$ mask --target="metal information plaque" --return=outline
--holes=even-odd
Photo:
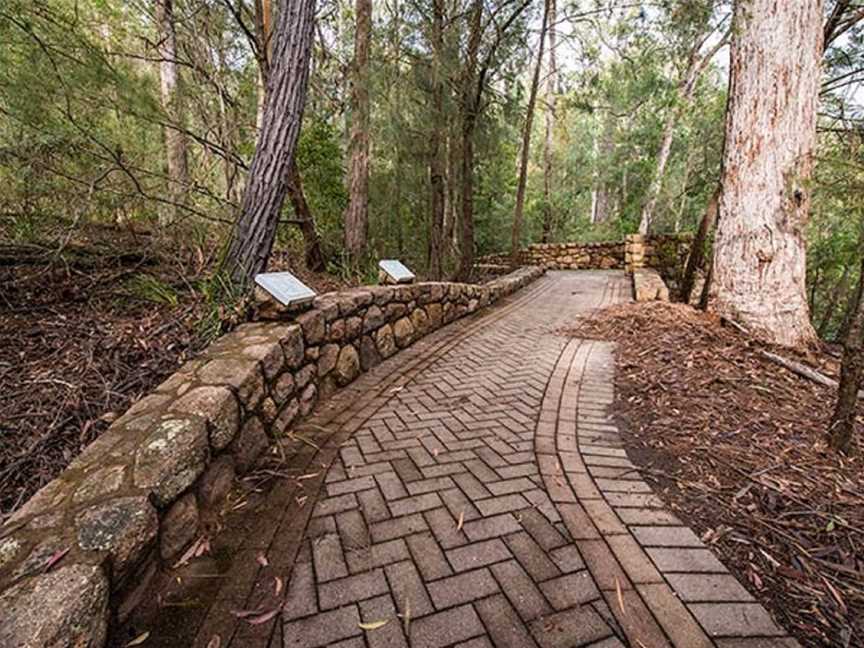
[[[266,291],[275,299],[285,306],[305,305],[312,302],[317,294],[289,272],[277,272],[260,274],[256,275],[254,280],[256,284]]]
[[[403,264],[400,261],[391,259],[392,260],[383,260],[379,261],[379,269],[383,272],[395,283],[412,283],[415,279],[415,275]]]

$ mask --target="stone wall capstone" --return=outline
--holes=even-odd
[[[127,617],[160,569],[175,564],[225,497],[237,476],[249,470],[271,441],[313,410],[318,401],[433,330],[493,303],[544,274],[541,267],[525,267],[483,285],[436,283],[368,287],[318,296],[311,309],[298,315],[263,297],[258,302],[259,321],[243,325],[213,343],[201,356],[188,362],[150,394],[135,403],[57,477],[42,488],[0,528],[0,646],[38,647],[50,645],[103,646],[111,624]]]

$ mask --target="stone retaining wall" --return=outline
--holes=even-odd
[[[627,236],[624,241],[589,243],[568,242],[564,243],[531,244],[519,252],[518,261],[520,265],[542,266],[548,269],[572,270],[593,269],[624,269],[631,273],[635,268],[648,267],[658,270],[667,282],[676,285],[682,275],[692,240],[690,235],[656,235],[644,236],[636,234]],[[501,264],[511,262],[508,254],[498,254],[482,257],[479,262],[486,264]]]
[[[284,433],[300,418],[310,413],[319,400],[431,331],[490,304],[541,276],[543,268],[522,268],[483,285],[436,283],[370,287],[319,296],[310,310],[296,316],[266,298],[259,302],[260,321],[246,324],[212,344],[201,357],[192,360],[117,420],[55,479],[33,496],[0,530],[0,646],[68,645],[98,647],[105,643],[109,625],[128,616],[159,569],[174,564],[198,536],[201,527],[217,509],[238,475],[245,473],[276,436]]]
[[[541,266],[548,269],[567,270],[592,269],[608,269],[623,268],[624,264],[625,246],[624,242],[574,243],[550,243],[532,244],[520,251],[518,261],[520,265]],[[499,254],[482,257],[480,263],[508,263],[512,260],[508,254]]]

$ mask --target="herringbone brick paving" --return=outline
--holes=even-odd
[[[304,463],[291,462],[300,479],[270,494],[259,517],[235,551],[266,552],[266,565],[235,557],[215,601],[200,615],[187,615],[192,643],[207,647],[218,636],[220,646],[349,647],[410,646],[414,647],[477,646],[556,648],[590,646],[767,648],[794,645],[691,531],[666,510],[627,458],[611,414],[614,366],[608,343],[568,339],[557,331],[596,307],[629,299],[629,286],[622,274],[611,272],[552,273],[489,314],[443,329],[361,378],[304,427],[319,447],[307,449]],[[256,625],[237,619],[230,609],[275,610],[279,611]]]

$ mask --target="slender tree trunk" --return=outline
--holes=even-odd
[[[263,121],[252,162],[239,218],[236,223],[226,258],[226,268],[236,283],[243,287],[248,286],[255,275],[265,269],[270,255],[281,211],[288,188],[288,172],[294,161],[295,148],[301,125],[306,95],[315,11],[315,0],[287,0],[280,8],[274,40],[274,54]]]
[[[591,220],[592,224],[600,224],[608,221],[612,212],[612,198],[609,188],[609,184],[603,174],[598,172],[594,179],[594,188],[592,192],[592,203]],[[595,141],[595,160],[608,160],[614,153],[615,118],[608,110],[603,118],[603,130],[600,139]]]
[[[657,205],[663,185],[666,169],[670,156],[676,128],[682,111],[691,101],[695,91],[698,80],[714,56],[726,42],[725,36],[704,55],[700,55],[699,50],[703,44],[704,36],[700,36],[697,43],[692,50],[687,70],[678,87],[674,104],[670,108],[665,121],[654,174],[641,215],[639,232],[647,235],[651,229]]]
[[[803,0],[779,3],[774,0],[751,0],[737,3],[730,70],[730,101],[727,122],[719,217],[714,258],[714,289],[718,313],[738,321],[771,342],[792,346],[808,345],[816,341],[807,306],[805,230],[809,216],[812,157],[816,136],[816,107],[820,87],[822,48],[822,0]]]
[[[692,152],[688,152],[685,162],[681,196],[679,206],[675,216],[674,227],[674,232],[676,235],[680,233],[687,203],[688,193],[688,184],[691,172],[692,156]]]
[[[304,239],[304,250],[305,264],[308,269],[317,272],[325,270],[326,265],[320,242],[320,238],[316,229],[314,219],[304,194],[302,186],[302,179],[296,164],[292,163],[289,168],[288,177],[288,195],[294,211],[298,226]]]
[[[864,300],[858,303],[853,317],[848,336],[844,342],[844,350],[837,401],[828,432],[830,446],[838,451],[846,453],[851,449],[857,411],[858,392],[861,387],[864,376]],[[858,292],[864,291],[864,261],[862,263]]]
[[[483,4],[482,0],[472,0],[470,16],[470,30],[462,93],[462,115],[461,150],[462,154],[461,175],[461,212],[460,235],[460,258],[456,276],[457,280],[466,281],[470,278],[474,262],[474,221],[473,216],[474,202],[474,137],[480,102],[480,92],[482,88],[478,84],[477,63],[482,31],[482,20]]]
[[[255,0],[256,12],[256,34],[260,50],[258,56],[257,95],[256,130],[260,131],[263,120],[264,108],[266,104],[266,90],[271,57],[272,16],[270,0]]]
[[[827,328],[830,324],[836,310],[836,307],[842,293],[846,292],[847,288],[850,270],[848,264],[844,269],[841,278],[834,287],[831,293],[830,299],[827,305],[817,330],[817,334],[820,339],[824,339],[827,331]]]
[[[459,162],[460,158],[457,137],[452,131],[448,133],[447,156],[447,184],[444,239],[452,257],[458,253],[460,234],[456,226],[458,221],[458,194]]]
[[[440,280],[442,276],[444,223],[446,203],[445,186],[446,144],[445,86],[443,69],[444,49],[444,34],[445,4],[444,0],[433,0],[432,44],[433,56],[432,72],[434,125],[433,125],[430,168],[431,202],[431,218],[429,238],[429,274],[431,279]]]
[[[348,179],[349,203],[344,215],[344,245],[351,264],[357,266],[366,253],[368,233],[369,183],[369,132],[370,122],[369,89],[369,51],[371,35],[372,7],[371,0],[355,0],[355,23],[354,56],[352,71],[351,98],[350,163]]]
[[[681,285],[681,301],[687,305],[690,301],[697,272],[704,264],[705,247],[708,236],[716,221],[719,206],[720,188],[719,186],[712,196],[700,222],[696,235],[693,240]]]
[[[182,126],[183,116],[177,59],[177,44],[173,0],[156,0],[156,18],[159,35],[157,51],[159,57],[160,91],[162,107],[172,124],[162,128],[166,153],[170,200],[175,204],[168,206],[160,212],[160,223],[164,225],[172,223],[177,217],[179,207],[185,203],[188,184],[188,162],[186,137],[182,130],[173,126]]]
[[[856,314],[864,297],[864,282],[860,278],[856,284],[855,288],[848,297],[841,326],[835,339],[835,342],[844,343],[848,338]]]
[[[548,76],[546,85],[545,112],[544,165],[544,198],[543,211],[542,242],[546,243],[550,241],[553,225],[552,192],[552,185],[554,150],[554,133],[556,117],[556,103],[558,88],[558,75],[556,55],[557,35],[555,27],[557,10],[556,0],[548,0],[548,27],[549,53]]]
[[[539,41],[537,59],[531,84],[525,122],[523,128],[519,173],[515,206],[511,237],[511,256],[513,264],[517,264],[521,242],[521,234],[524,217],[524,206],[527,181],[527,171],[530,154],[530,147],[536,101],[538,90],[544,50],[545,37],[548,24],[550,0],[546,0],[544,4],[544,12]]]

